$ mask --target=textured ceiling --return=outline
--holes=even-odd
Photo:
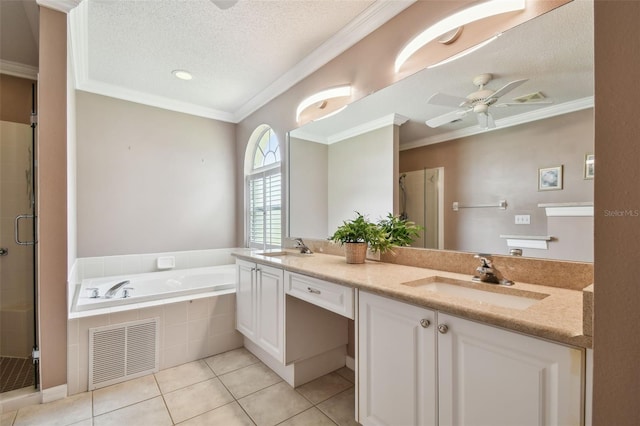
[[[76,11],[83,16],[73,16],[80,31],[73,34],[75,39],[86,38],[85,44],[78,43],[73,49],[81,48],[87,55],[76,62],[82,62],[79,89],[118,96],[117,92],[128,93],[132,99],[137,93],[143,103],[145,98],[165,99],[237,117],[239,110],[275,81],[369,9],[383,2],[372,0],[269,0],[265,1],[241,0],[229,9],[221,10],[208,0],[172,0],[138,1],[85,0]],[[176,79],[170,72],[176,69],[184,69],[192,72],[193,80],[187,82]],[[408,6],[412,1],[403,1],[404,5]]]
[[[464,98],[476,89],[472,82],[474,77],[483,73],[492,73],[495,77],[486,87],[496,90],[511,81],[525,78],[529,80],[500,99],[498,103],[509,102],[514,98],[539,91],[553,101],[552,105],[517,106],[504,108],[489,108],[499,127],[542,118],[592,106],[594,92],[593,29],[593,2],[586,0],[576,0],[507,31],[494,42],[471,54],[445,65],[422,71],[374,94],[353,103],[338,115],[306,125],[296,131],[297,136],[322,142],[331,142],[351,133],[351,129],[358,128],[392,114],[399,114],[410,119],[400,129],[400,145],[405,148],[423,145],[481,132],[474,114],[470,113],[461,121],[436,128],[427,127],[424,121],[456,109],[426,104],[429,97],[438,92]]]

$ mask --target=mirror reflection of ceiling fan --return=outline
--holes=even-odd
[[[545,98],[538,92],[535,96],[529,95],[524,101],[509,103],[504,103],[496,104],[499,98],[526,82],[528,79],[513,80],[499,89],[495,91],[484,87],[493,79],[493,75],[488,73],[479,75],[473,79],[473,84],[477,86],[478,90],[470,94],[465,98],[439,93],[435,93],[426,102],[430,104],[457,108],[456,110],[433,118],[426,121],[427,126],[434,128],[444,125],[462,120],[469,112],[475,112],[480,127],[486,129],[495,128],[495,122],[489,110],[490,106],[497,107],[505,107],[525,105],[529,106],[536,104],[551,104],[553,101],[545,100],[538,100]]]
[[[235,5],[238,1],[239,0],[211,0],[211,2],[219,8],[223,10],[230,8]]]

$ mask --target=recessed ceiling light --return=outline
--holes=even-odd
[[[187,71],[183,70],[173,70],[172,73],[175,77],[180,79],[183,80],[190,80],[193,78],[191,74]]]

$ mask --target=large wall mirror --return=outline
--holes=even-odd
[[[419,72],[354,103],[336,115],[310,123],[290,132],[288,148],[289,236],[326,239],[340,223],[358,211],[375,220],[389,212],[403,214],[426,227],[423,237],[415,244],[420,247],[584,261],[593,260],[593,223],[594,127],[593,4],[589,1],[573,1],[503,33],[487,46],[454,61]],[[506,86],[510,89],[488,108],[489,118],[452,102],[479,90],[477,76],[492,74],[483,88],[495,91]],[[493,121],[496,128],[483,129]]]

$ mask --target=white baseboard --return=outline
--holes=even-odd
[[[353,371],[355,371],[355,360],[354,358],[350,356],[346,356],[346,367]]]
[[[67,384],[65,384],[42,390],[41,393],[42,394],[41,403],[46,403],[66,398],[67,396]]]

